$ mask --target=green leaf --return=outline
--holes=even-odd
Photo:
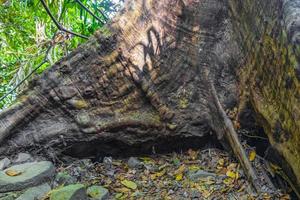
[[[120,182],[126,187],[133,190],[137,189],[137,184],[135,182],[127,180],[124,180]]]

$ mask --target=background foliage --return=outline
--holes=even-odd
[[[40,0],[0,0],[0,92],[0,98],[17,85],[42,62],[49,47],[55,45],[49,52],[48,56],[49,62],[41,66],[36,73],[40,73],[45,69],[66,54],[86,40],[79,37],[74,37],[59,31],[41,4]],[[94,31],[104,26],[88,13],[73,0],[45,0],[54,17],[67,29],[80,34],[88,36],[94,33]],[[123,1],[113,0],[81,0],[81,2],[103,21],[106,21],[113,16],[122,5]],[[17,94],[21,92],[26,86],[27,80],[16,91],[12,93],[6,98],[0,102],[0,110],[5,107],[9,106],[14,100]]]

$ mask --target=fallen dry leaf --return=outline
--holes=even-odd
[[[249,154],[249,159],[251,162],[255,160],[256,156],[256,151],[255,150],[251,150]]]
[[[162,171],[151,175],[150,178],[153,180],[164,175],[166,172],[165,168],[163,171],[162,169]]]
[[[223,158],[218,160],[218,165],[222,167],[224,166],[225,162],[225,160]]]
[[[181,181],[183,178],[183,174],[181,173],[179,174],[177,174],[175,179],[177,180],[175,181]]]
[[[174,173],[176,175],[178,174],[182,174],[185,170],[186,169],[185,165],[181,165]]]
[[[18,176],[22,174],[22,172],[14,170],[8,170],[4,172],[9,176]]]
[[[127,180],[124,180],[120,182],[122,183],[122,184],[128,188],[133,189],[133,190],[137,189],[137,184],[135,182]]]
[[[223,180],[223,183],[227,185],[230,185],[234,183],[234,179],[230,178],[227,178]]]
[[[232,178],[232,179],[236,179],[237,175],[236,177],[236,173],[230,170],[229,169],[226,173],[226,176]]]

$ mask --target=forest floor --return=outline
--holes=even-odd
[[[55,178],[45,184],[26,191],[2,193],[0,192],[0,200],[9,200],[13,199],[22,200],[40,199],[61,200],[98,199],[102,200],[109,199],[171,200],[197,199],[220,200],[224,199],[235,200],[274,199],[284,200],[293,199],[288,193],[292,191],[281,177],[276,175],[280,168],[275,165],[267,163],[264,159],[257,155],[254,150],[248,149],[247,153],[251,162],[258,173],[261,187],[261,191],[259,195],[253,192],[252,188],[247,181],[241,166],[227,152],[214,148],[195,151],[191,149],[185,152],[165,154],[156,154],[145,157],[116,158],[108,157],[104,157],[97,161],[89,159],[76,159],[69,157],[62,157],[63,161],[56,160],[55,167],[51,176]],[[22,154],[14,158],[10,158],[13,162],[0,172],[0,189],[1,191],[1,173],[12,178],[24,175],[28,176],[28,172],[23,172],[10,168],[20,161],[25,164],[31,162],[33,167],[44,158],[34,158],[28,154]],[[75,193],[81,191],[81,197],[70,197]],[[277,189],[279,184],[274,185],[273,183],[279,183],[281,189]],[[39,193],[40,197],[32,198]],[[91,198],[94,194],[98,198]],[[67,198],[68,193],[72,194]],[[85,190],[80,190],[82,186]]]
[[[258,156],[253,149],[248,152],[249,158],[258,172],[261,186],[261,195],[255,194],[246,180],[244,173],[239,164],[227,153],[218,149],[208,149],[200,151],[187,150],[187,152],[162,155],[154,155],[147,157],[132,157],[128,159],[114,159],[110,157],[104,157],[101,163],[93,163],[89,160],[76,161],[69,165],[61,166],[57,171],[66,172],[75,178],[80,182],[89,185],[98,184],[108,189],[110,195],[109,199],[147,199],[151,200],[160,199],[168,200],[191,199],[228,199],[232,200],[273,199],[278,199],[283,200],[292,199],[289,195],[275,187],[269,177],[275,176],[276,172],[279,168],[275,165],[268,165],[265,160]]]

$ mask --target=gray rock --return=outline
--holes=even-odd
[[[11,192],[9,193],[0,193],[0,200],[14,200],[19,196],[21,195],[18,193]]]
[[[86,193],[84,185],[80,184],[76,184],[72,185],[69,185],[62,188],[57,189],[52,191],[50,195],[50,200],[88,200],[88,197]]]
[[[92,186],[87,189],[87,193],[89,197],[93,200],[104,200],[108,199],[109,193],[107,189],[101,186],[100,186],[94,185],[96,186]]]
[[[30,188],[26,190],[23,194],[16,199],[17,200],[31,200],[42,199],[51,189],[51,188],[48,183],[45,183],[45,184],[35,187]]]
[[[77,179],[66,172],[59,172],[56,176],[55,181],[58,187],[58,185],[64,185],[66,185],[64,186],[76,183]]]
[[[111,157],[104,157],[103,159],[103,163],[105,167],[105,169],[111,169],[113,158]]]
[[[19,153],[16,160],[15,159],[15,163],[23,163],[28,161],[32,161],[32,156],[30,154],[24,153]]]
[[[127,163],[129,168],[135,169],[139,169],[143,167],[143,163],[139,161],[136,157],[130,157]]]
[[[17,165],[11,167],[5,170],[1,171],[0,172],[0,192],[6,192],[22,190],[27,188],[39,185],[45,182],[51,181],[55,173],[55,169],[54,165],[50,162],[46,161],[41,161],[43,162],[34,162]],[[20,174],[16,176],[9,176],[5,173],[9,170],[12,170],[16,172],[19,172]]]
[[[202,170],[198,170],[196,171],[189,171],[188,174],[188,178],[192,181],[196,181],[201,178],[214,177],[218,176],[217,175],[213,173],[210,173]]]
[[[0,170],[2,170],[8,167],[11,163],[11,161],[7,158],[5,158],[1,160],[0,163]]]

